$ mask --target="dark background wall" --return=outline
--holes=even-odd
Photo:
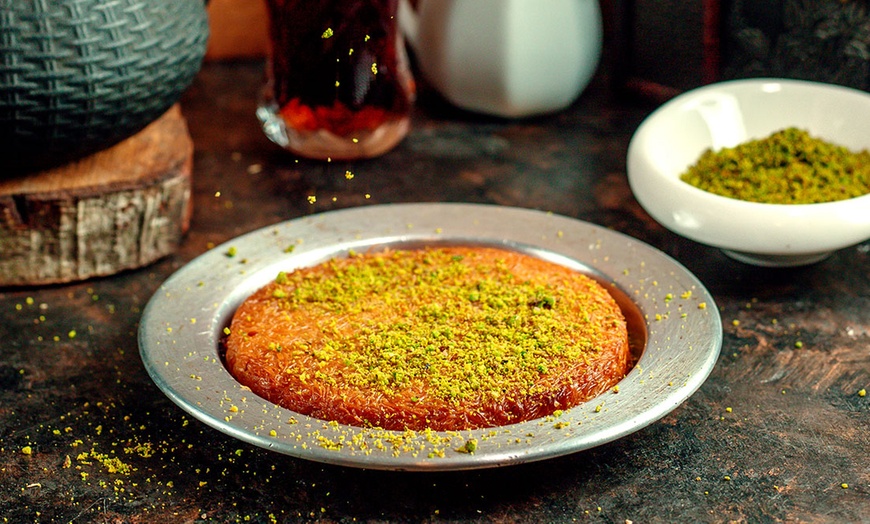
[[[870,6],[867,0],[612,0],[604,3],[614,31],[612,42],[618,49],[612,56],[616,82],[630,91],[655,98],[666,98],[684,90],[717,80],[764,76],[806,79],[839,84],[870,91]]]

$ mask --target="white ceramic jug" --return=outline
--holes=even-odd
[[[417,0],[415,9],[407,0],[401,0],[399,14],[400,25],[414,52],[421,72],[427,81],[451,103],[467,110],[511,118],[555,112],[569,106],[588,84],[599,62],[602,45],[602,20],[598,0]]]

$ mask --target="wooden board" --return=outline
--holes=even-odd
[[[0,179],[0,286],[60,283],[113,274],[123,270],[142,267],[174,251],[188,226],[191,212],[191,180],[193,144],[180,109],[177,105],[139,133],[110,148],[70,164],[8,180]]]

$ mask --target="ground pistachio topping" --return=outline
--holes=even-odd
[[[603,316],[591,321],[593,311],[567,318],[558,311],[565,304],[587,303],[594,308],[597,303],[575,288],[531,280],[517,281],[511,269],[499,261],[489,268],[467,264],[465,258],[442,250],[424,251],[394,251],[374,256],[353,256],[328,262],[329,271],[314,275],[298,272],[278,274],[271,296],[285,310],[314,306],[330,314],[320,329],[330,336],[320,343],[302,340],[281,350],[309,352],[319,361],[341,360],[345,381],[363,388],[373,388],[388,396],[414,380],[425,379],[439,397],[458,402],[471,395],[485,394],[497,399],[505,391],[516,390],[532,393],[539,377],[547,373],[555,360],[581,361],[597,351],[593,341],[604,323],[617,319]],[[571,278],[588,279],[578,273]],[[329,375],[314,377],[329,381]],[[385,320],[384,310],[392,312]]]
[[[752,202],[782,204],[807,204],[837,201],[870,194],[870,153],[865,149],[856,153],[844,147],[813,137],[806,130],[790,127],[776,132],[765,138],[746,142],[717,150],[707,149],[696,162],[681,175],[681,180],[706,191],[723,196]]]
[[[517,251],[486,246],[431,246],[417,249],[351,252],[315,265],[281,273],[245,300],[234,314],[226,344],[225,362],[231,373],[254,393],[280,406],[316,418],[350,425],[398,430],[431,430],[444,431],[501,426],[546,416],[577,405],[605,392],[625,376],[632,363],[626,320],[610,292],[592,278],[573,269]]]

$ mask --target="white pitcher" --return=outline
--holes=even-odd
[[[407,0],[400,0],[399,22],[417,58],[418,65],[425,79],[451,103],[466,110],[511,118],[556,112],[570,105],[589,83],[599,62],[602,48],[602,19],[598,0],[417,0],[415,9]]]

